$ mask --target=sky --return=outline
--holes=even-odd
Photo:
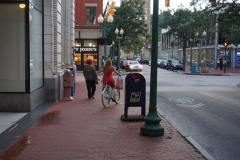
[[[181,3],[182,3],[184,7],[190,7],[190,5],[189,5],[191,1],[192,0],[170,0],[170,7],[165,7],[165,0],[159,0],[159,9],[164,10],[169,9],[173,9],[174,7],[174,9],[178,8],[178,5],[179,7]],[[103,8],[107,7],[106,6],[106,4],[108,0],[103,0]],[[113,0],[117,3],[114,5],[119,6],[120,6],[120,0]],[[151,3],[153,3],[154,0],[151,0]],[[151,11],[152,9],[154,7],[151,7]],[[152,5],[154,4],[150,4]]]

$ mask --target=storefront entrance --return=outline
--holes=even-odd
[[[99,60],[98,51],[97,40],[90,40],[78,39],[80,40],[76,40],[75,48],[74,59],[77,71],[82,71],[86,62],[87,59],[92,59],[94,65],[97,71],[99,69],[99,65],[98,58]]]

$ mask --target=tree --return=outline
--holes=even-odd
[[[218,32],[219,32],[221,36],[220,38],[222,39],[221,41],[225,40],[232,43],[236,45],[240,43],[240,26],[239,22],[240,16],[239,11],[240,13],[240,5],[239,0],[192,0],[191,3],[191,5],[197,5],[200,3],[204,3],[209,5],[206,5],[206,8],[213,13],[218,13],[218,20],[217,18],[218,24]],[[216,6],[214,7],[211,6],[212,1],[213,2],[216,1]]]
[[[185,72],[186,58],[186,48],[189,48],[188,43],[190,39],[194,40],[195,38],[195,33],[197,32],[201,32],[205,31],[208,33],[206,41],[207,39],[208,41],[210,34],[211,36],[212,28],[212,22],[213,16],[210,11],[206,9],[199,11],[195,8],[192,10],[182,8],[178,8],[177,11],[173,10],[162,11],[163,17],[162,21],[159,24],[160,27],[168,30],[167,32],[168,36],[172,36],[177,37],[178,41],[178,45],[183,49],[183,69]],[[195,41],[195,44],[200,43],[197,41]]]
[[[111,37],[116,37],[114,32],[116,28],[121,29],[121,27],[124,31],[123,38],[123,40],[121,40],[121,49],[122,49],[127,53],[134,52],[143,46],[145,42],[144,38],[145,38],[148,32],[147,23],[146,25],[144,14],[145,14],[143,5],[144,7],[145,1],[143,0],[129,0],[127,1],[122,1],[122,3],[120,7],[116,8],[116,11],[114,15],[114,20],[112,26],[112,30],[107,34],[109,35],[115,35],[113,36]],[[113,38],[115,42],[117,42],[118,41],[114,38]]]
[[[192,11],[191,11],[187,9],[179,8],[175,11],[170,10],[164,11],[162,11],[163,17],[163,19],[159,25],[161,28],[168,29],[167,35],[168,34],[170,36],[172,35],[176,37],[177,36],[179,40],[179,45],[182,47],[183,51],[183,69],[185,72],[186,56],[185,52],[186,54],[187,43],[190,38],[193,37],[194,33],[194,32],[193,28],[195,20],[194,22]]]

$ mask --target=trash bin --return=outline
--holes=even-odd
[[[196,73],[196,66],[191,66],[191,73]]]

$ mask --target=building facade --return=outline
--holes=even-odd
[[[98,45],[97,40],[100,36],[101,38],[100,26],[97,20],[98,16],[102,14],[103,8],[103,1],[101,0],[86,0],[84,1],[80,0],[76,0],[75,3],[76,7],[75,26],[75,40],[74,63],[75,61],[77,71],[82,71],[87,59],[92,59],[96,69],[98,70],[101,67],[102,63],[101,63],[103,52],[102,53],[102,48]]]
[[[218,34],[220,33],[216,33],[215,38],[210,39],[212,38],[207,39],[207,37],[202,44],[198,43],[191,46],[189,41],[188,46],[186,50],[186,65],[190,65],[191,63],[190,62],[192,58],[192,65],[201,66],[207,66],[212,68],[216,68],[216,64],[217,58],[218,56],[222,56],[225,64],[226,61],[226,68],[240,68],[240,48],[233,45],[230,45],[226,47],[226,60],[225,57],[225,48],[223,45],[224,40],[222,40]],[[182,49],[180,45],[181,43],[178,38],[172,36],[167,34],[167,30],[163,29],[162,30],[162,50],[159,57],[162,59],[177,59],[181,62],[183,62],[183,53]]]
[[[0,55],[0,97],[1,101],[0,106],[0,111],[21,112],[29,112],[46,101],[56,101],[62,99],[63,95],[63,74],[68,69],[74,70],[73,53],[73,49],[75,37],[74,27],[75,25],[75,0],[1,0],[0,3]]]

